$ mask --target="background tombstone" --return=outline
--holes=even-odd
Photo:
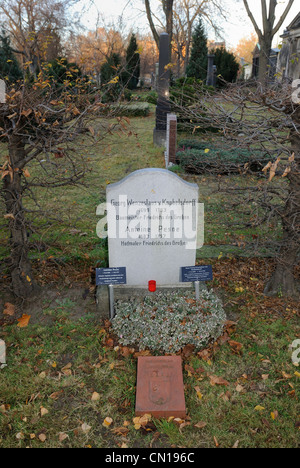
[[[160,36],[159,67],[159,74],[157,84],[158,99],[156,109],[156,126],[153,135],[153,143],[158,146],[166,146],[167,113],[170,113],[169,91],[170,81],[170,70],[168,66],[170,62],[170,53],[169,34],[163,32]]]
[[[214,86],[214,59],[215,55],[211,54],[208,54],[208,61],[207,76],[206,85],[209,86]]]
[[[155,66],[155,70],[154,87],[155,91],[158,91],[158,86],[159,70],[159,63],[156,63]]]
[[[166,149],[165,156],[166,168],[173,164],[176,164],[177,137],[177,118],[176,114],[168,114],[167,117],[167,121],[166,144]]]

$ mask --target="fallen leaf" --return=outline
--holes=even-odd
[[[264,172],[266,176],[266,174],[268,169],[272,166],[272,162],[271,161],[269,162],[268,163],[262,170],[262,172]]]
[[[81,426],[81,430],[86,434],[91,430],[91,425],[90,427],[87,423],[83,423]]]
[[[57,400],[62,392],[63,391],[58,391],[53,393],[48,397],[54,400]]]
[[[295,160],[295,153],[293,152],[291,156],[289,158],[289,162],[294,162]]]
[[[203,396],[200,390],[200,388],[201,387],[198,386],[194,387],[194,388],[197,394],[198,399],[201,400],[202,400]]]
[[[49,413],[49,412],[46,408],[42,407],[40,409],[40,413],[42,417]]]
[[[151,414],[147,414],[147,413],[140,417],[137,417],[133,418],[134,427],[137,431],[138,430],[141,428],[145,428],[149,422],[150,422],[152,417]]]
[[[91,400],[94,401],[98,401],[100,400],[100,396],[99,393],[95,392],[92,394]]]
[[[20,328],[23,328],[28,326],[31,316],[26,314],[23,314],[21,318],[18,319],[18,322],[20,322],[16,325]]]
[[[254,407],[255,411],[260,411],[261,412],[265,410],[265,408],[259,405],[258,404],[255,408]]]
[[[123,347],[121,347],[121,354],[123,357],[127,357],[134,353],[135,350],[133,348],[129,348],[125,346]]]
[[[231,340],[228,341],[228,342],[230,346],[234,352],[239,353],[241,350],[243,346],[241,343]]]
[[[45,434],[44,435],[43,433],[38,436],[38,437],[41,442],[45,442],[47,438]]]
[[[109,427],[113,422],[113,419],[109,417],[106,417],[103,423],[104,428],[105,427]]]
[[[272,180],[276,174],[276,172],[278,165],[281,160],[279,157],[278,157],[276,161],[271,165],[269,177],[269,182],[272,181]]]
[[[197,353],[199,357],[205,361],[207,361],[211,358],[210,357],[211,352],[209,350],[205,349]]]
[[[246,391],[246,390],[242,385],[238,384],[236,387],[236,391],[239,393],[245,393]]]
[[[207,377],[209,377],[211,385],[221,385],[228,386],[229,384],[229,382],[222,378],[217,376],[210,375]]]
[[[205,422],[198,422],[198,423],[193,426],[195,427],[201,429],[207,426],[207,423]]]
[[[61,432],[60,434],[59,432],[59,441],[62,442],[68,438],[70,437],[65,433]]]
[[[6,315],[12,316],[15,315],[15,306],[13,304],[9,303],[5,303],[4,308],[3,314]]]
[[[122,427],[118,427],[111,430],[111,432],[117,435],[122,436],[126,436],[128,434],[129,430],[128,428],[124,427],[120,426]]]
[[[177,425],[181,426],[185,421],[183,419],[179,418],[174,418],[173,420]]]
[[[10,219],[14,220],[15,218],[13,214],[11,213],[4,215],[4,219]]]
[[[26,117],[28,117],[33,112],[32,109],[27,109],[29,110],[23,110],[21,114],[22,115]]]
[[[291,171],[291,168],[289,167],[287,167],[282,175],[282,177],[286,177]]]
[[[73,375],[72,374],[72,372],[71,369],[72,365],[73,364],[69,363],[61,369],[61,371],[64,375],[69,376]]]

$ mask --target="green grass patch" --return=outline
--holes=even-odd
[[[298,432],[299,418],[299,377],[291,359],[290,345],[299,331],[299,320],[275,317],[251,316],[247,307],[240,307],[237,326],[229,338],[240,345],[238,349],[226,341],[215,348],[214,353],[207,358],[195,352],[183,356],[185,394],[188,416],[185,421],[154,419],[144,428],[135,427],[134,415],[137,358],[132,353],[124,355],[123,349],[116,341],[112,347],[107,346],[109,332],[92,313],[80,318],[73,318],[75,303],[70,298],[59,299],[44,304],[43,316],[47,319],[47,324],[30,322],[27,328],[20,329],[15,325],[5,327],[0,334],[7,344],[7,367],[0,371],[0,441],[2,448],[46,448],[73,447],[117,448],[124,444],[128,447],[163,447],[210,448],[218,445],[224,449],[237,445],[242,448],[296,448],[299,444]],[[112,418],[112,423],[108,426],[103,425],[105,418]],[[233,296],[228,296],[227,300],[235,300]]]

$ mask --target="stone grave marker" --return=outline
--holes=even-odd
[[[118,183],[107,186],[107,208],[109,263],[110,267],[126,266],[127,285],[147,287],[149,280],[155,280],[158,286],[175,285],[180,284],[180,270],[182,266],[195,264],[197,243],[197,233],[202,220],[203,213],[198,214],[198,186],[185,181],[173,173],[163,169],[143,169],[135,172],[126,177]]]
[[[137,369],[137,387],[135,412],[136,416],[141,416],[148,413],[157,418],[166,418],[171,417],[186,418],[186,410],[182,370],[182,361],[180,356],[163,356],[159,357],[155,357],[139,357]]]
[[[165,156],[166,168],[170,167],[172,164],[176,164],[176,160],[177,138],[177,118],[176,114],[168,114],[167,117],[167,122],[166,145],[166,149]]]
[[[148,168],[136,171],[129,175],[119,182],[107,186],[106,205],[107,216],[99,222],[97,233],[99,237],[108,236],[109,268],[126,268],[126,285],[114,286],[115,300],[120,295],[129,297],[147,293],[149,282],[155,282],[158,288],[191,287],[191,284],[181,284],[181,267],[196,265],[196,249],[202,247],[204,234],[204,213],[203,204],[198,203],[198,186],[185,181],[172,172],[165,169]],[[107,288],[99,287],[98,296],[98,304],[102,304],[104,308],[108,308],[109,298],[104,299],[102,294],[107,294]],[[108,227],[107,233],[101,231],[106,223]],[[104,214],[104,207],[98,210],[98,214]],[[101,315],[106,313],[100,310]]]
[[[215,55],[213,54],[208,54],[208,61],[207,74],[206,85],[209,86],[215,86],[215,81],[214,77],[215,77],[214,65],[214,61]]]

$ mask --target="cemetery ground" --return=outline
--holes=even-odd
[[[39,247],[31,253],[36,277],[43,289],[41,294],[25,305],[20,316],[8,291],[8,282],[5,272],[5,259],[8,255],[5,232],[0,232],[0,254],[3,271],[0,294],[0,336],[7,344],[7,366],[0,371],[0,447],[64,447],[139,448],[180,447],[193,448],[226,447],[255,448],[298,447],[300,422],[299,405],[299,386],[300,368],[292,363],[292,344],[299,336],[299,303],[282,297],[270,298],[263,295],[264,285],[274,266],[273,254],[267,250],[268,240],[281,234],[277,225],[270,225],[264,230],[234,229],[228,221],[226,194],[216,191],[218,180],[211,175],[195,176],[179,174],[188,181],[199,183],[201,199],[205,204],[205,246],[197,254],[199,264],[213,264],[214,280],[210,285],[222,299],[228,320],[223,334],[215,344],[200,352],[187,345],[182,352],[185,393],[188,416],[185,420],[173,419],[134,418],[137,356],[150,353],[121,345],[111,331],[109,321],[101,322],[96,312],[95,301],[94,268],[107,265],[106,242],[97,238],[95,228],[99,219],[96,215],[97,204],[104,201],[106,184],[118,181],[135,170],[147,167],[164,167],[164,158],[161,149],[152,147],[153,109],[149,117],[132,118],[128,131],[115,133],[101,147],[85,148],[93,169],[87,174],[85,187],[56,189],[54,193],[42,188],[41,200],[53,222],[51,226],[41,221],[40,232],[31,236],[31,242]],[[222,176],[222,181],[230,187],[245,183],[244,176]],[[242,206],[230,212],[230,221],[245,214]],[[256,246],[257,234],[266,239],[263,248]],[[30,169],[32,178],[36,168]]]

